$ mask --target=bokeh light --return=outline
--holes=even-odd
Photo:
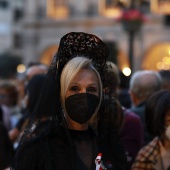
[[[125,69],[124,67],[122,71],[125,76],[129,76],[131,73],[131,69],[127,67],[125,67]]]
[[[26,66],[22,64],[19,64],[17,67],[17,72],[20,73],[24,73],[26,70]]]

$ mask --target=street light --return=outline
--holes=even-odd
[[[138,32],[140,29],[145,19],[142,13],[138,10],[134,8],[130,8],[126,10],[125,10],[122,15],[120,19],[121,22],[124,29],[128,34],[129,38],[129,50],[128,54],[129,56],[130,68],[133,73],[133,56],[134,58],[133,54],[134,50],[133,48],[134,46],[133,42],[134,44],[134,39],[136,32]]]

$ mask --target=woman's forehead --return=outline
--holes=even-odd
[[[73,78],[71,82],[74,83],[72,82],[81,81],[89,81],[98,83],[98,79],[97,75],[95,71],[91,69],[81,69]]]

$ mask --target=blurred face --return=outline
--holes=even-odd
[[[34,75],[41,74],[46,74],[47,72],[47,68],[45,66],[41,65],[34,65],[36,66],[32,66],[29,68],[28,69],[26,73],[26,78],[28,82]]]
[[[89,93],[95,95],[99,97],[99,85],[97,77],[94,71],[92,70],[86,69],[82,69],[73,79],[70,84],[68,88],[66,93],[66,97],[64,98],[66,98],[72,95],[82,93]]]

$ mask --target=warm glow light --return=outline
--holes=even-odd
[[[169,70],[170,66],[167,64],[163,63],[163,69],[165,70]]]
[[[66,4],[66,1],[62,0],[62,3],[61,1],[60,3],[61,0],[47,0],[47,16],[50,18],[63,19],[68,17],[69,13],[68,8]]]
[[[160,14],[165,14],[163,15],[167,14],[170,14],[170,10],[168,9],[170,9],[170,5],[169,0],[165,1],[157,0],[149,0],[151,1],[150,4],[151,12],[157,13]]]
[[[120,8],[116,7],[112,8],[108,8],[105,12],[105,16],[111,18],[116,18],[114,19],[119,18],[120,18],[120,17],[122,14],[122,10]]]
[[[166,64],[170,64],[170,57],[165,56],[162,60],[162,62]]]
[[[19,73],[23,73],[27,70],[26,69],[25,65],[21,64],[20,63],[17,67],[17,72]]]
[[[125,69],[124,67],[122,71],[125,76],[129,76],[131,73],[131,69],[127,67],[125,67]]]
[[[170,65],[170,43],[168,42],[162,43],[162,42],[160,43],[156,45],[155,45],[148,50],[142,62],[142,67],[140,68],[148,70],[149,68],[149,70],[153,70],[157,71],[163,69],[163,64],[165,64]],[[164,67],[167,68],[167,66]]]
[[[156,66],[160,71],[162,69],[163,65],[163,63],[162,62],[158,62],[156,65]]]

